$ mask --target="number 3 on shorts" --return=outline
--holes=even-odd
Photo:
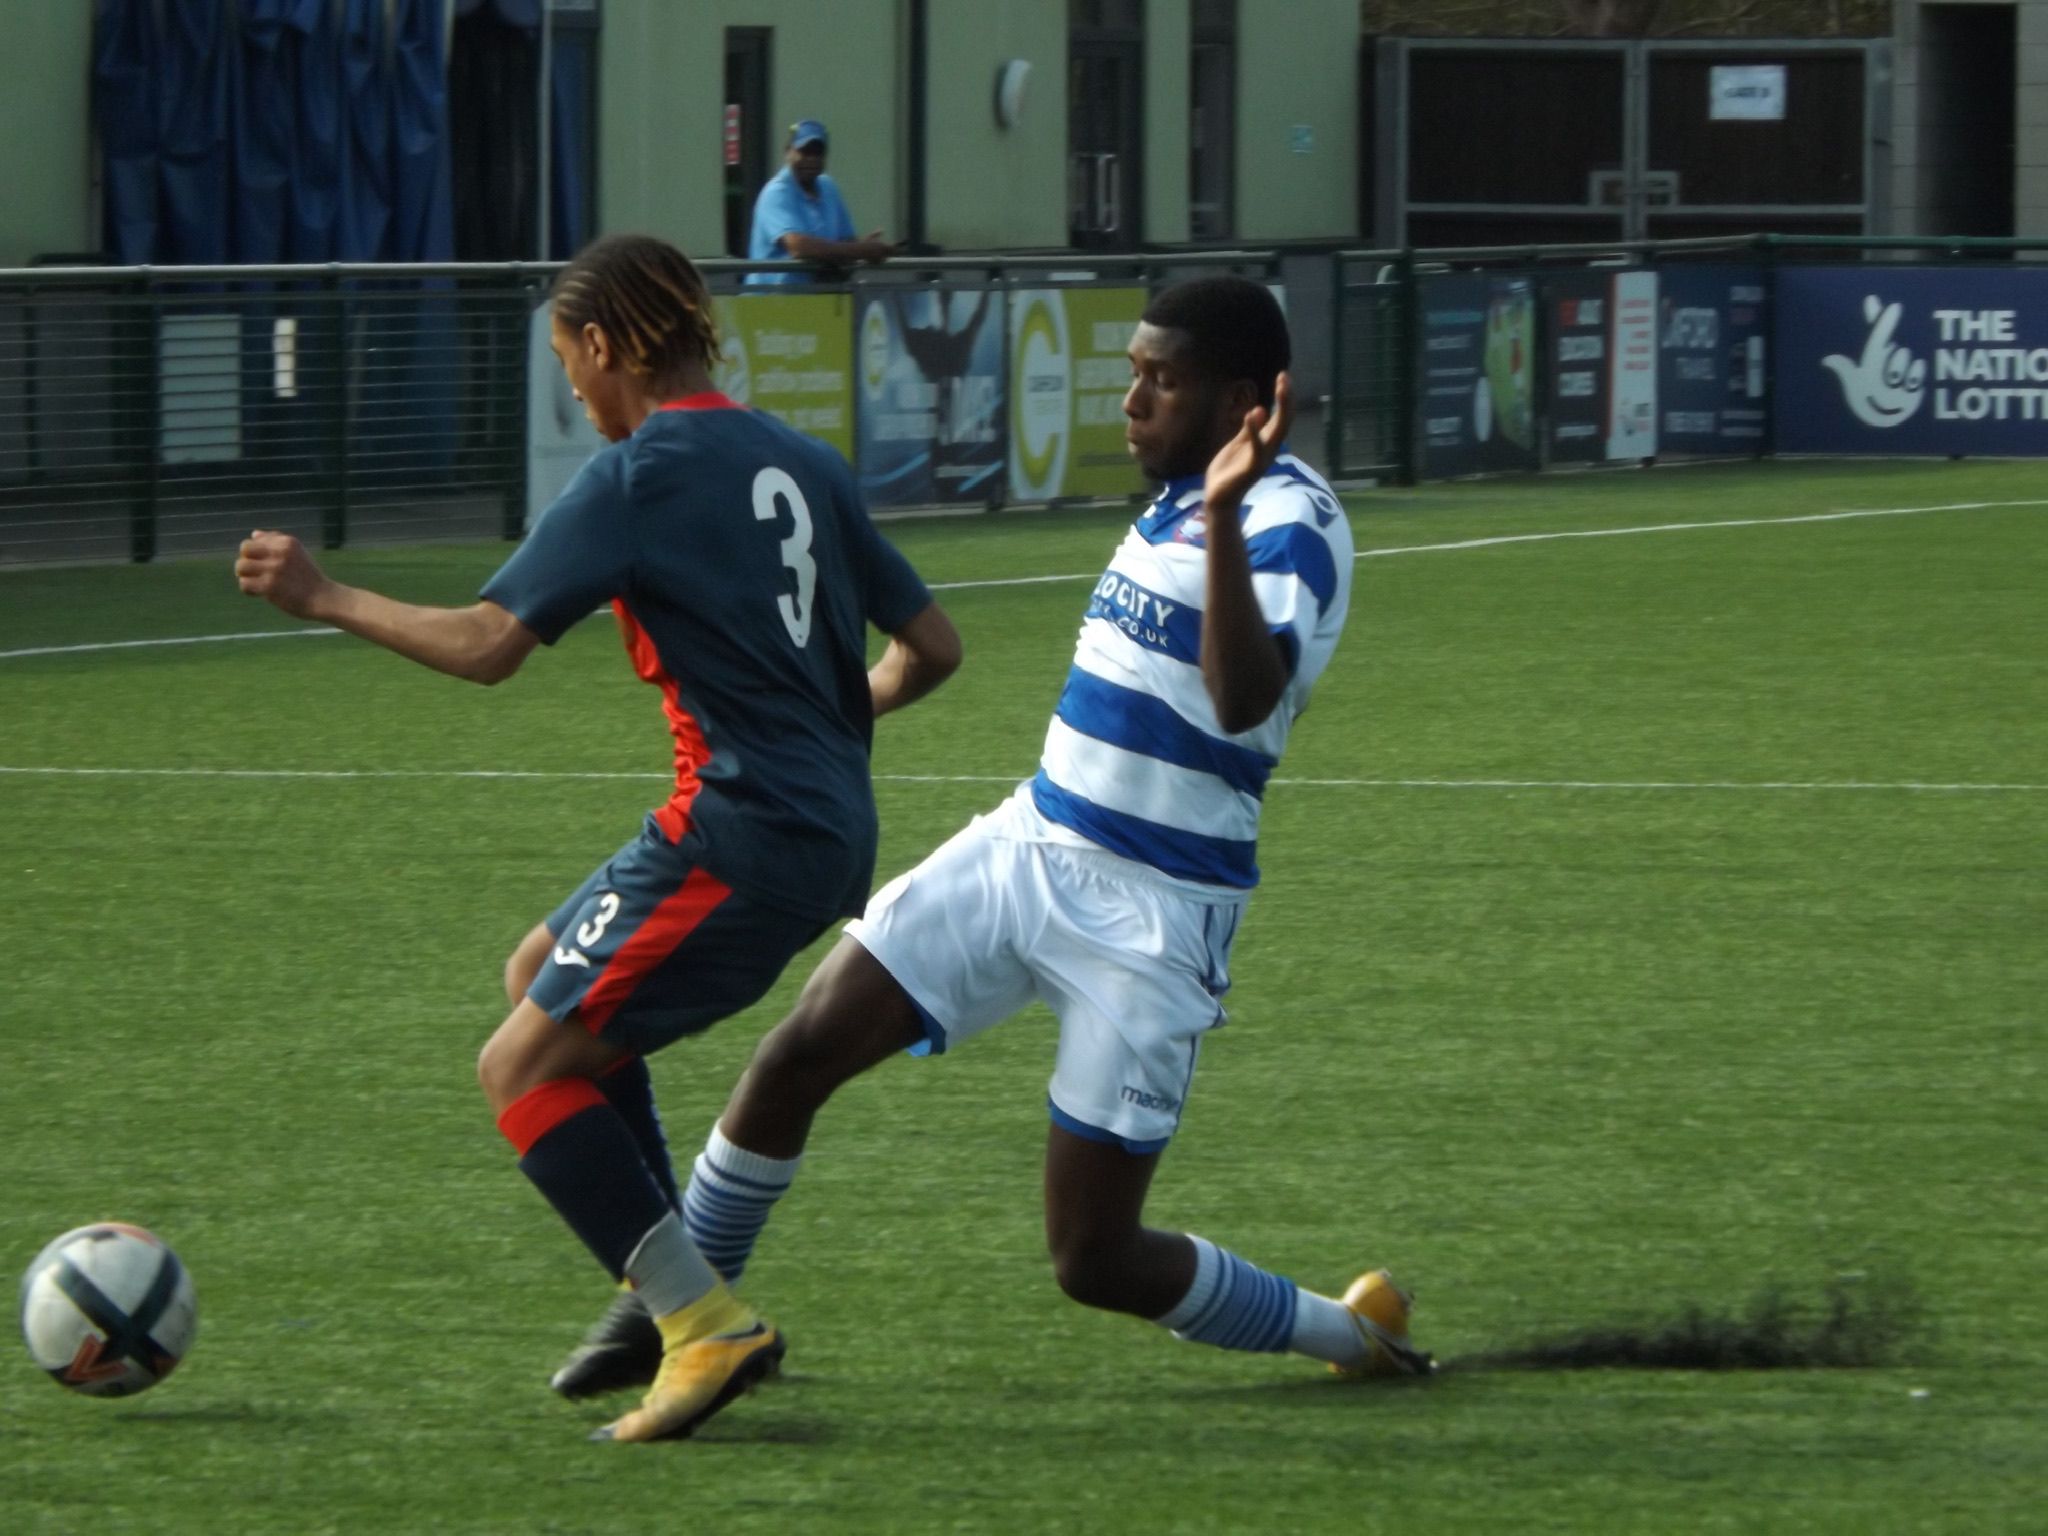
[[[797,575],[797,591],[794,597],[784,593],[777,598],[779,611],[796,647],[805,648],[811,628],[816,569],[810,550],[813,528],[808,506],[796,481],[785,470],[772,466],[761,469],[753,481],[753,503],[756,519],[771,522],[778,521],[778,500],[787,503],[793,523],[792,533],[781,541],[781,561]]]

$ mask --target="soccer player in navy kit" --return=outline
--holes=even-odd
[[[799,950],[867,899],[877,833],[868,759],[873,718],[927,694],[959,665],[958,634],[914,571],[872,528],[847,465],[833,450],[715,392],[709,371],[718,354],[709,296],[697,271],[675,248],[643,236],[600,240],[564,268],[553,289],[553,349],[607,446],[593,456],[468,609],[419,608],[331,581],[293,537],[260,530],[243,543],[235,570],[242,590],[458,677],[495,684],[597,607],[613,607],[636,673],[660,689],[676,752],[677,789],[642,830],[521,943],[505,967],[512,1010],[481,1051],[479,1080],[525,1174],[659,1326],[663,1362],[644,1403],[598,1435],[635,1441],[684,1435],[776,1366],[783,1339],[732,1294],[687,1234],[643,1056],[757,1001]],[[865,664],[865,625],[892,637],[873,669]]]

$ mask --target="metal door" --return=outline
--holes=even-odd
[[[1069,105],[1069,174],[1070,242],[1078,248],[1108,250],[1134,249],[1139,239],[1139,158],[1142,49],[1136,41],[1075,39],[1070,46]]]
[[[771,138],[767,122],[772,29],[756,27],[730,27],[725,30],[724,113],[721,143],[726,254],[743,258],[747,256],[754,200],[772,174],[771,145],[779,147],[780,135]]]

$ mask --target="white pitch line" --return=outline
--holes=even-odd
[[[2048,499],[1958,503],[1935,506],[1879,509],[1856,509],[1773,518],[1750,518],[1584,530],[1570,530],[1486,537],[1445,543],[1364,550],[1357,553],[1355,559],[1379,558],[1405,554],[1458,551],[1504,545],[1715,529],[1795,525],[1959,511],[2048,506]]]
[[[2048,506],[2048,498],[1954,503],[1928,506],[1874,509],[1852,509],[1775,518],[1747,518],[1596,529],[1549,531],[1356,551],[1355,560],[1559,541],[1732,528],[1786,526],[1961,511]],[[240,632],[228,634],[72,644],[0,651],[0,661],[45,656],[339,633],[332,628],[308,626],[292,630]],[[933,583],[932,591],[957,591],[1099,580],[1101,572],[1091,572]]]
[[[1276,779],[1269,782],[1300,787],[1589,791],[1858,791],[1978,793],[2048,793],[2048,784],[2020,783],[1971,783],[1851,781],[1624,781],[1461,779]]]
[[[2048,793],[2048,783],[2008,783],[1841,781],[1639,781],[1466,779],[1278,778],[1269,781],[1274,787],[1388,789],[1692,792],[1786,791],[1797,792]],[[652,772],[554,770],[278,769],[177,767],[0,766],[0,776],[263,779],[274,780],[492,780],[667,782],[668,775]],[[913,784],[1019,784],[1029,775],[876,774],[875,782]]]
[[[0,651],[0,660],[57,655],[255,640],[265,640],[337,634],[342,632],[326,626],[309,626],[291,630],[239,632],[208,635],[84,643]]]

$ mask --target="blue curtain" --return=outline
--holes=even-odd
[[[427,262],[454,259],[448,136],[447,87],[443,53],[442,9],[439,0],[395,0],[395,192],[392,260]]]
[[[586,125],[589,120],[595,34],[586,30],[557,27],[553,38],[551,94],[550,256],[567,260],[591,238],[591,220],[586,176]]]
[[[343,25],[343,70],[349,156],[335,258],[346,262],[390,260],[392,208],[391,88],[387,67],[384,0],[346,0]]]
[[[395,43],[396,201],[394,211],[393,260],[423,262],[453,260],[454,254],[446,74],[443,52],[443,10],[440,0],[395,0]],[[423,471],[446,471],[454,462],[465,349],[455,284],[448,279],[423,280],[414,323],[404,343],[408,355],[398,381],[398,395],[409,429],[416,433],[417,464]]]
[[[444,0],[390,0],[352,0],[96,0],[92,104],[104,163],[104,249],[120,264],[445,260],[454,256],[454,215],[449,157],[448,88],[443,46]],[[540,0],[470,0],[529,28],[542,16]]]
[[[297,145],[296,68],[297,38],[285,24],[293,0],[242,0],[234,97],[234,198],[231,250],[235,263],[272,264],[285,260]]]
[[[346,187],[350,145],[343,81],[340,18],[331,0],[285,0],[280,7],[293,47],[293,77],[298,113],[295,171],[291,184],[286,259],[296,262],[324,262],[335,258]]]
[[[97,14],[93,72],[94,107],[104,164],[104,248],[113,261],[122,265],[147,263],[154,258],[158,227],[158,144],[155,61],[157,49],[152,0],[102,0]]]
[[[164,0],[164,36],[158,52],[158,116],[163,220],[155,260],[167,263],[221,263],[228,259],[230,104],[230,56],[227,46],[228,12],[221,0]]]

